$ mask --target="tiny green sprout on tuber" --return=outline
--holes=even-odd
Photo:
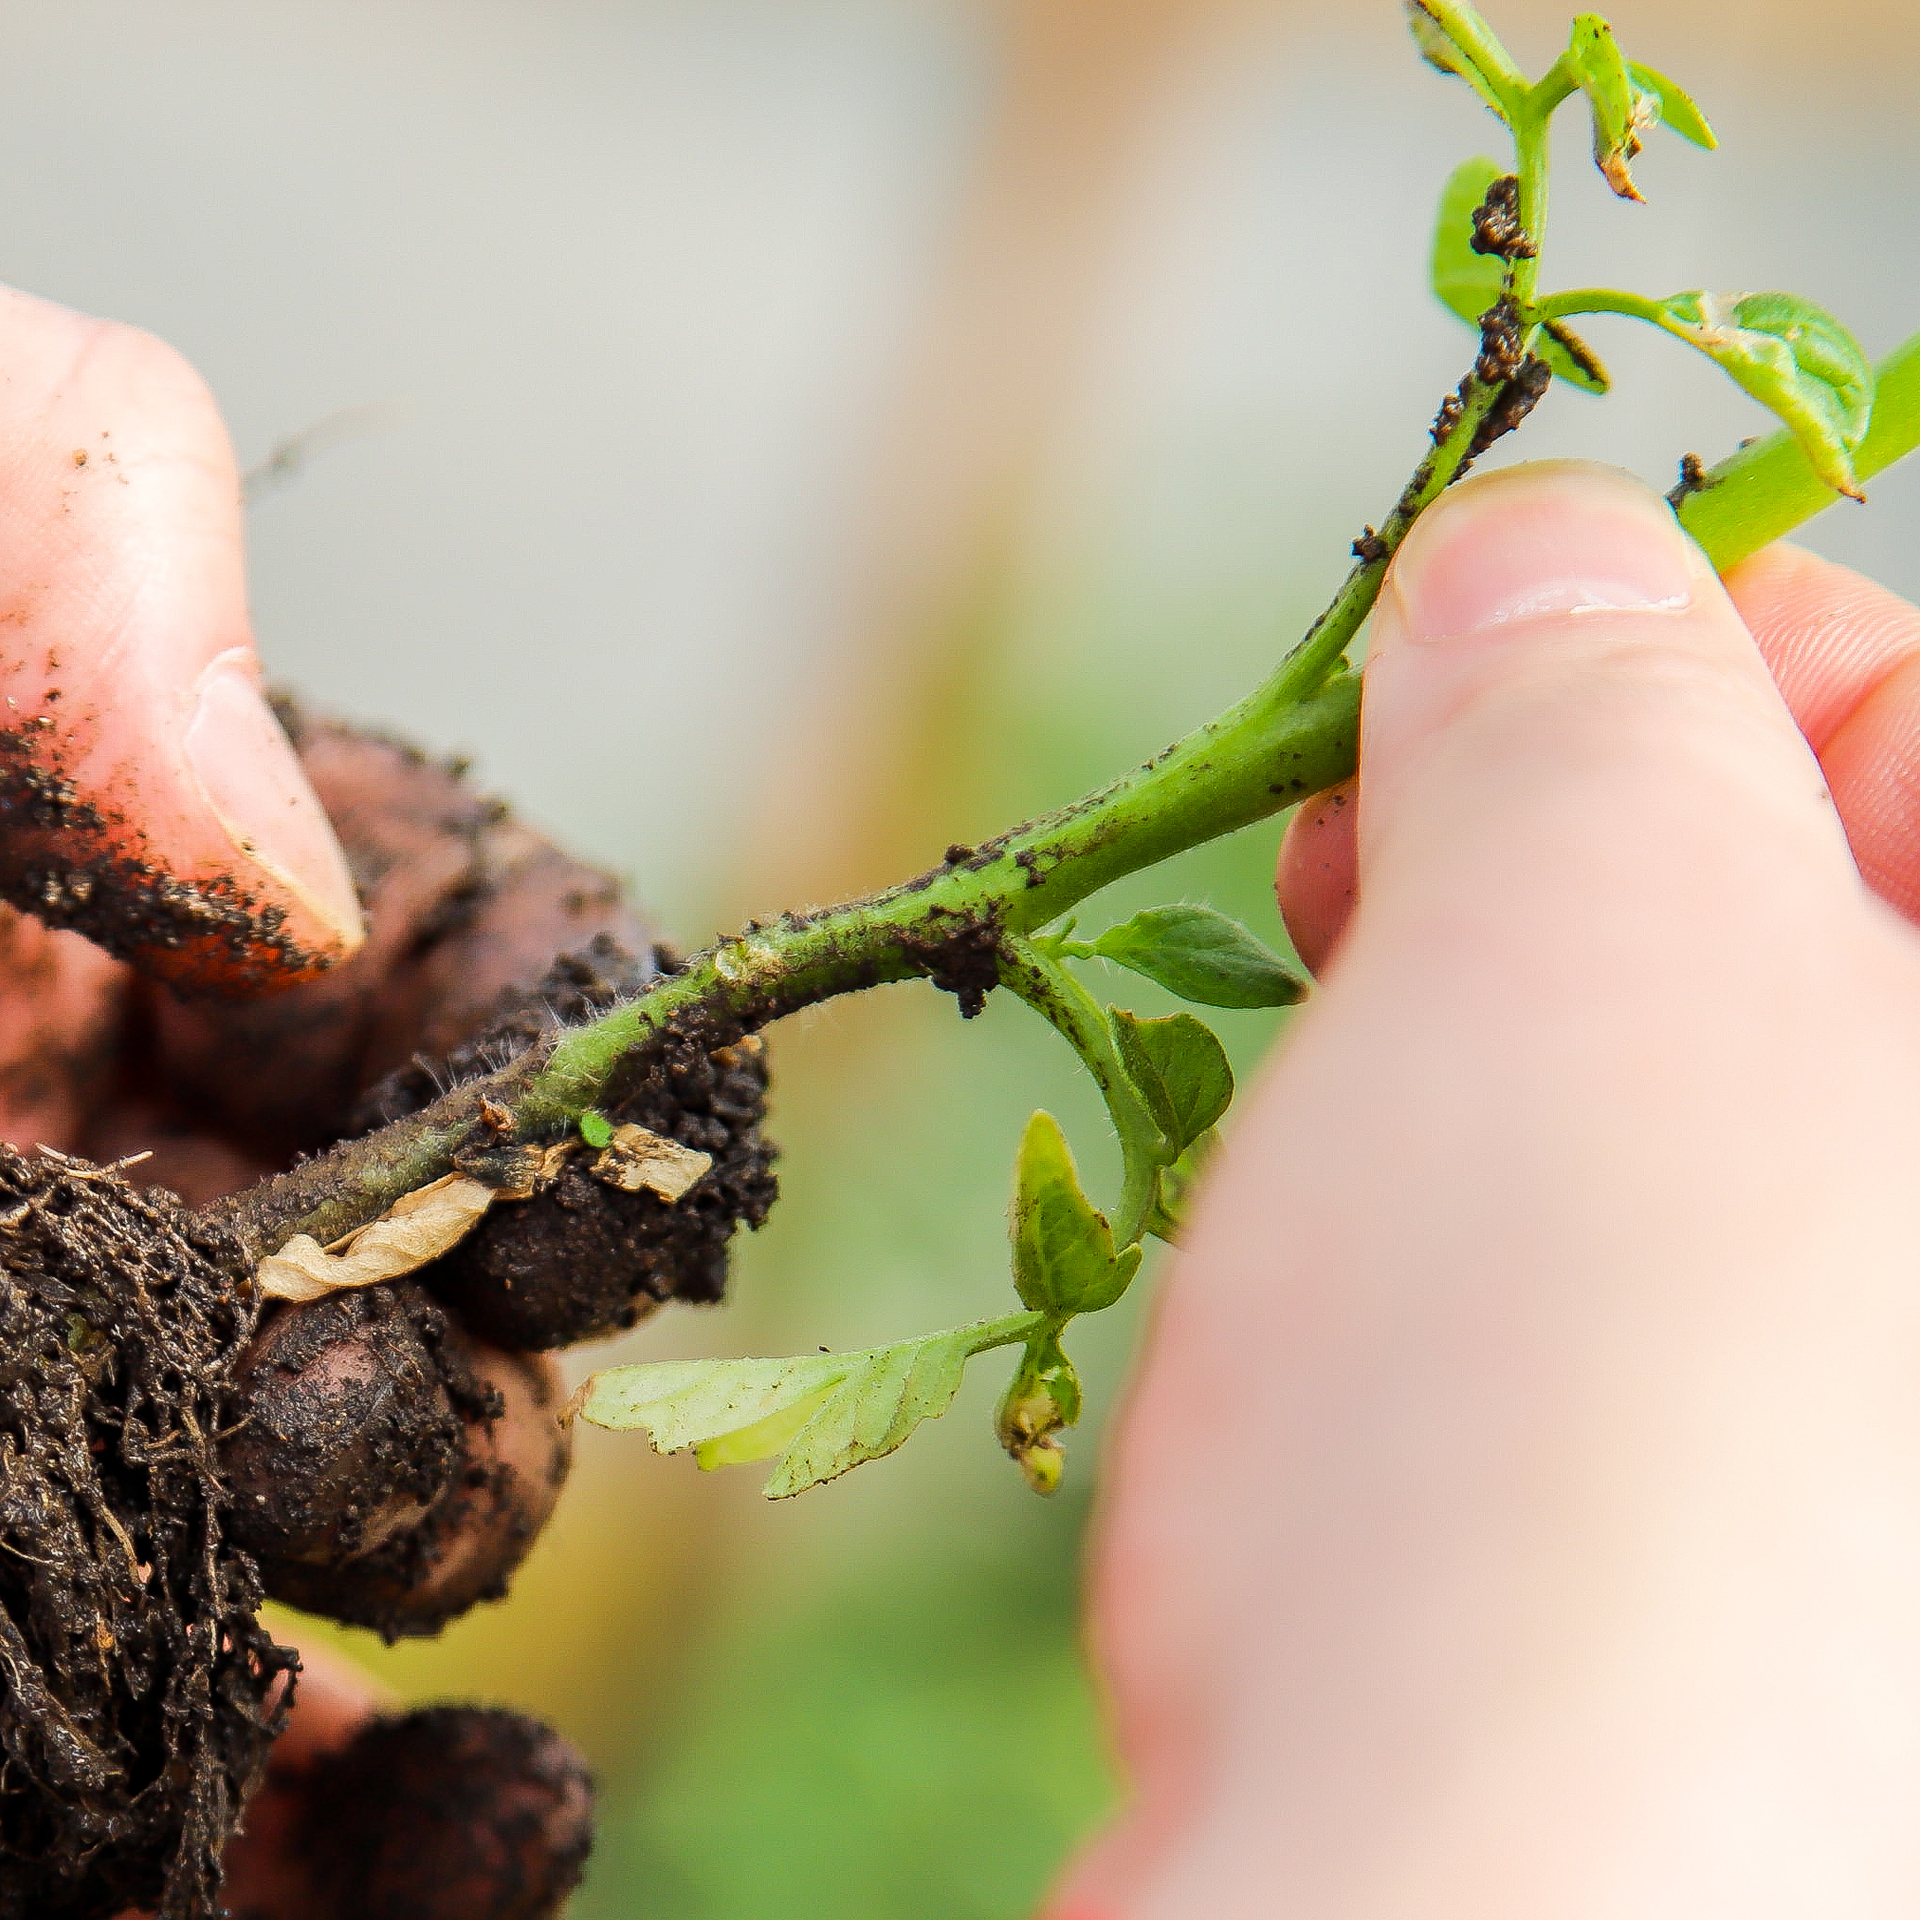
[[[1678,518],[1722,571],[1862,484],[1920,443],[1920,335],[1873,370],[1845,326],[1808,300],[1778,291],[1688,291],[1656,297],[1608,287],[1542,292],[1551,120],[1564,105],[1586,112],[1597,170],[1623,200],[1644,197],[1633,168],[1659,126],[1704,149],[1717,144],[1704,115],[1678,83],[1624,54],[1606,20],[1583,13],[1547,72],[1530,81],[1477,12],[1456,0],[1405,0],[1414,42],[1429,64],[1468,87],[1506,132],[1511,159],[1467,158],[1444,181],[1431,259],[1434,294],[1478,335],[1473,362],[1434,420],[1430,447],[1382,523],[1355,542],[1356,563],[1327,609],[1261,687],[1142,768],[896,887],[825,911],[789,915],[718,942],[639,994],[404,1120],[262,1184],[223,1209],[257,1259],[301,1234],[332,1245],[488,1142],[616,1144],[598,1102],[680,1046],[722,1047],[793,1010],[886,982],[926,977],[976,1013],[989,989],[1004,986],[1060,1033],[1096,1082],[1122,1153],[1120,1192],[1104,1212],[1083,1191],[1069,1146],[1051,1115],[1034,1115],[1017,1155],[1010,1241],[1017,1311],[859,1352],[772,1359],[655,1362],[601,1371],[576,1395],[575,1412],[600,1426],[643,1429],[661,1451],[693,1450],[703,1467],[773,1459],[768,1495],[791,1496],[892,1451],[951,1404],[969,1360],[1004,1346],[1021,1354],[996,1418],[998,1438],[1040,1492],[1060,1482],[1060,1432],[1078,1420],[1082,1392],[1062,1341],[1073,1319],[1117,1302],[1138,1270],[1147,1234],[1170,1239],[1234,1091],[1224,1049],[1196,1014],[1151,1019],[1102,1002],[1080,967],[1122,968],[1205,1008],[1291,1005],[1308,983],[1245,929],[1203,905],[1166,905],[1084,938],[1068,915],[1108,883],[1283,810],[1354,771],[1360,680],[1346,656],[1413,521],[1495,441],[1519,426],[1554,378],[1598,396],[1611,382],[1572,320],[1617,315],[1651,325],[1715,361],[1782,426],[1706,472],[1691,460],[1673,499]]]

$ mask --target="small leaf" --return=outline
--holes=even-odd
[[[835,1387],[868,1356],[858,1353],[773,1359],[667,1361],[615,1367],[592,1376],[579,1402],[578,1415],[597,1425],[617,1430],[645,1429],[658,1452],[674,1453],[744,1432]]]
[[[945,1414],[958,1390],[971,1347],[962,1336],[949,1334],[875,1350],[861,1367],[824,1400],[798,1434],[764,1489],[767,1498],[788,1498],[899,1448],[921,1422]]]
[[[581,1136],[587,1144],[597,1150],[604,1150],[611,1144],[614,1134],[613,1124],[606,1116],[593,1109],[587,1109],[579,1116],[578,1129]]]
[[[1535,349],[1556,377],[1590,394],[1604,395],[1610,391],[1611,380],[1606,368],[1584,339],[1557,318],[1543,321],[1542,336]]]
[[[1430,258],[1431,287],[1441,302],[1469,325],[1478,328],[1480,316],[1498,301],[1505,289],[1506,268],[1498,257],[1473,251],[1474,216],[1492,185],[1506,171],[1489,157],[1479,155],[1456,166],[1443,185],[1437,213]]]
[[[1020,1466],[1033,1490],[1044,1495],[1058,1490],[1065,1459],[1054,1435],[1079,1420],[1083,1396],[1076,1371],[1060,1346],[1057,1330],[1049,1328],[1036,1335],[1025,1348],[1021,1362],[996,1411],[996,1434],[1002,1446]]]
[[[1439,300],[1470,327],[1477,330],[1482,316],[1499,301],[1506,289],[1506,268],[1498,257],[1473,251],[1474,217],[1495,180],[1501,178],[1504,170],[1493,160],[1482,155],[1458,165],[1444,185],[1437,214],[1430,260],[1431,284]],[[1611,385],[1604,367],[1583,341],[1561,322],[1548,321],[1536,349],[1556,377],[1592,394],[1605,394]]]
[[[771,1359],[658,1362],[609,1369],[589,1379],[576,1404],[579,1416],[605,1428],[645,1430],[660,1453],[694,1450],[703,1469],[781,1456],[764,1492],[772,1499],[792,1496],[896,1449],[921,1422],[945,1413],[961,1381],[965,1364],[994,1323],[979,1323],[851,1354]]]
[[[1233,1073],[1218,1038],[1196,1017],[1182,1012],[1162,1019],[1142,1020],[1126,1009],[1113,1008],[1109,1018],[1122,1065],[1177,1155],[1217,1122],[1230,1103],[1234,1088]]]
[[[1787,293],[1717,294],[1696,291],[1674,295],[1656,304],[1656,323],[1715,360],[1742,388],[1778,415],[1794,434],[1820,478],[1837,491],[1862,500],[1851,460],[1871,421],[1874,386],[1872,370],[1857,342],[1839,320],[1812,303]]]
[[[1029,1120],[1018,1154],[1010,1230],[1015,1287],[1024,1306],[1055,1316],[1088,1310],[1091,1299],[1104,1306],[1119,1295],[1113,1288],[1116,1261],[1112,1234],[1107,1220],[1094,1208],[1081,1189],[1071,1153],[1056,1120],[1045,1111],[1036,1111]]]
[[[1423,0],[1404,0],[1409,28],[1421,56],[1440,72],[1465,80],[1504,123],[1510,119],[1501,95],[1501,82],[1511,85],[1519,79],[1517,71],[1501,72],[1495,63],[1496,42],[1470,9],[1454,9],[1469,15],[1480,28],[1486,45],[1480,48],[1470,46],[1451,30],[1437,9]]]
[[[1095,953],[1150,979],[1184,999],[1206,1005],[1243,1009],[1293,1005],[1307,992],[1308,982],[1287,967],[1245,928],[1224,914],[1203,906],[1177,905],[1148,909],[1099,936],[1092,944]]]
[[[1193,1188],[1220,1141],[1217,1130],[1209,1129],[1191,1144],[1170,1167],[1162,1172],[1158,1199],[1147,1229],[1166,1243],[1176,1243],[1185,1225],[1187,1208]]]
[[[1643,123],[1637,114],[1635,89],[1609,23],[1594,13],[1575,17],[1567,57],[1576,79],[1588,98],[1593,130],[1593,154],[1597,166],[1617,196],[1638,201],[1644,198],[1632,179],[1628,163],[1640,152]]]
[[[1628,62],[1628,72],[1633,86],[1643,94],[1651,96],[1656,104],[1656,117],[1682,138],[1703,149],[1712,150],[1717,147],[1717,139],[1693,99],[1675,83],[1657,71],[1640,63]]]

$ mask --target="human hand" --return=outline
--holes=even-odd
[[[304,766],[263,697],[245,612],[239,484],[224,430],[206,390],[175,353],[146,336],[0,290],[0,523],[0,1001],[0,1137],[108,1160],[140,1154],[129,1175],[206,1201],[339,1134],[364,1089],[417,1054],[444,1057],[490,1022],[507,996],[536,991],[556,953],[611,938],[643,970],[653,966],[647,935],[611,887],[410,750],[322,725],[303,728]],[[375,1688],[338,1662],[320,1661],[299,1684],[292,1718],[229,1866],[233,1908],[261,1920],[532,1916],[552,1909],[576,1875],[589,1830],[585,1772],[566,1742],[517,1716],[457,1710],[383,1717]],[[564,1458],[553,1362],[478,1341],[420,1296],[414,1319],[436,1314],[476,1380],[505,1393],[506,1413],[463,1421],[465,1453],[491,1475],[418,1578],[357,1596],[403,1630],[424,1626],[502,1582],[551,1508]],[[258,1401],[251,1435],[269,1435],[266,1476],[327,1468],[321,1442],[299,1455]],[[343,1368],[329,1426],[353,1432],[382,1383]],[[293,1321],[284,1312],[259,1336],[271,1357]]]
[[[1094,1563],[1091,1620],[1133,1798],[1049,1908],[1058,1920],[1720,1920],[1904,1920],[1920,1908],[1920,1401],[1911,1373],[1920,1342],[1920,935],[1920,613],[1835,566],[1781,548],[1718,583],[1657,498],[1614,473],[1549,465],[1469,482],[1419,522],[1398,558],[1375,620],[1357,804],[1307,810],[1282,859],[1288,921],[1326,975],[1229,1139],[1165,1294],[1111,1459]]]

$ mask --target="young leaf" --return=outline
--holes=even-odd
[[[1234,1084],[1230,1065],[1217,1037],[1196,1017],[1182,1012],[1162,1019],[1142,1020],[1126,1009],[1111,1008],[1110,1021],[1121,1062],[1176,1154],[1181,1153],[1219,1120],[1232,1099]]]
[[[1567,57],[1578,83],[1587,96],[1592,120],[1594,161],[1612,189],[1618,196],[1638,201],[1644,198],[1632,179],[1628,163],[1639,153],[1644,124],[1636,113],[1635,89],[1609,23],[1594,13],[1575,17]]]
[[[1658,71],[1639,63],[1629,62],[1627,70],[1632,84],[1640,94],[1651,97],[1655,108],[1650,118],[1661,120],[1676,134],[1703,149],[1714,150],[1718,141],[1696,104],[1684,90]]]
[[[1494,160],[1481,156],[1461,163],[1444,184],[1437,214],[1430,260],[1431,284],[1438,299],[1470,327],[1477,330],[1482,317],[1505,292],[1506,266],[1497,256],[1473,251],[1474,216],[1503,170]],[[1608,392],[1610,382],[1604,366],[1580,338],[1561,322],[1547,321],[1536,349],[1557,378],[1595,395]]]
[[[1837,491],[1862,500],[1851,459],[1872,421],[1873,371],[1856,341],[1837,319],[1812,303],[1788,293],[1716,294],[1696,291],[1677,294],[1655,304],[1656,323],[1715,360],[1744,390],[1775,412],[1795,435],[1821,479]]]
[[[1093,952],[1150,979],[1184,999],[1201,1004],[1241,1009],[1292,1005],[1304,995],[1309,983],[1291,970],[1239,923],[1208,907],[1175,905],[1144,910],[1123,924],[1108,930],[1092,943]]]
[[[577,1404],[580,1417],[607,1428],[644,1430],[662,1454],[694,1449],[703,1469],[781,1456],[764,1492],[771,1498],[789,1497],[896,1449],[922,1421],[943,1415],[957,1391],[967,1359],[984,1346],[1004,1343],[1005,1324],[987,1321],[860,1352],[779,1359],[655,1362],[609,1369],[589,1379]]]
[[[921,1422],[944,1414],[957,1392],[971,1348],[962,1330],[872,1351],[863,1365],[822,1401],[782,1457],[764,1490],[768,1498],[788,1498],[897,1449]]]
[[[1438,71],[1465,80],[1504,123],[1510,119],[1504,96],[1524,84],[1522,77],[1486,24],[1471,7],[1432,0],[1405,0],[1408,24],[1419,53]]]
[[[1026,1346],[1020,1366],[1000,1402],[996,1414],[996,1432],[1001,1444],[1021,1468],[1034,1492],[1048,1495],[1058,1489],[1065,1461],[1054,1434],[1078,1422],[1083,1398],[1077,1374],[1061,1347],[1056,1329],[1049,1328],[1036,1335]]]
[[[577,1125],[582,1139],[591,1147],[597,1150],[604,1150],[611,1145],[615,1129],[606,1116],[593,1109],[587,1109],[580,1114]]]
[[[1037,1110],[1030,1119],[1018,1153],[1010,1230],[1015,1286],[1022,1303],[1054,1317],[1094,1308],[1118,1297],[1115,1281],[1116,1255],[1109,1223],[1084,1196],[1065,1137],[1051,1114]]]

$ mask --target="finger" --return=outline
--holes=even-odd
[[[1896,1431],[1875,1350],[1910,1311],[1903,1232],[1875,1239],[1891,1193],[1906,1211],[1913,945],[1865,896],[1813,757],[1735,608],[1661,500],[1618,474],[1556,466],[1469,482],[1422,519],[1401,551],[1378,609],[1363,722],[1358,904],[1325,990],[1250,1099],[1202,1201],[1115,1452],[1096,1617],[1140,1808],[1069,1885],[1071,1896],[1123,1914],[1264,1910],[1246,1884],[1298,1885],[1301,1911],[1373,1910],[1352,1888],[1373,1866],[1430,1896],[1447,1883],[1420,1851],[1433,1834],[1542,1836],[1521,1885],[1555,1838],[1506,1815],[1543,1782],[1558,1808],[1628,1792],[1703,1719],[1701,1620],[1676,1608],[1623,1654],[1611,1578],[1664,1580],[1674,1540],[1714,1540],[1701,1605],[1764,1606],[1763,1666],[1825,1607],[1852,1632],[1861,1565],[1811,1552],[1821,1495],[1859,1466],[1851,1435]],[[1196,1896],[1200,1871],[1242,1875],[1240,1904]],[[1663,1680],[1621,1705],[1640,1650]],[[1199,1483],[1190,1445],[1197,1408],[1208,1428]]]
[[[498,1597],[553,1512],[570,1463],[570,1435],[558,1420],[564,1396],[555,1364],[545,1356],[507,1354],[469,1336],[410,1280],[277,1309],[256,1335],[237,1376],[250,1416],[223,1447],[234,1538],[257,1559],[269,1597],[396,1637],[432,1634],[481,1599]]]
[[[591,1843],[592,1783],[579,1753],[553,1730],[516,1713],[463,1706],[443,1706],[361,1718],[350,1737],[282,1769],[277,1750],[268,1788],[270,1829],[254,1839],[261,1799],[249,1805],[247,1834],[230,1851],[229,1909],[253,1920],[546,1920],[561,1912],[581,1873]]]
[[[1920,919],[1920,609],[1843,567],[1791,546],[1776,545],[1744,563],[1727,578],[1727,590],[1757,642],[1801,728],[1816,750],[1865,882],[1910,920]]]
[[[1748,632],[1708,564],[1655,494],[1612,470],[1558,464],[1509,470],[1463,486],[1421,520],[1402,548],[1376,611],[1363,723],[1358,930],[1376,912],[1438,914],[1464,895],[1491,908],[1506,888],[1498,920],[1584,932],[1631,893],[1637,925],[1671,898],[1696,921],[1701,867],[1731,886],[1766,870],[1839,886],[1853,877],[1845,843],[1813,761]]]
[[[651,933],[606,875],[562,855],[449,765],[386,737],[295,714],[290,718],[304,763],[341,836],[367,905],[368,941],[351,961],[285,994],[245,1004],[148,996],[136,1044],[148,1054],[143,1086],[121,1100],[88,1143],[96,1159],[155,1146],[154,1176],[194,1200],[212,1198],[362,1125],[355,1108],[371,1086],[421,1053],[444,1057],[494,1021],[506,1003],[572,1015],[639,990],[656,973]],[[547,978],[561,955],[586,956],[564,980]]]
[[[227,992],[257,992],[318,971],[360,944],[360,911],[338,845],[262,694],[246,611],[238,479],[224,430],[204,385],[178,355],[146,334],[0,290],[0,523],[6,528],[0,587],[0,894],[52,924],[71,927],[172,982]]]
[[[1357,776],[1298,806],[1287,823],[1279,856],[1276,890],[1287,932],[1308,968],[1318,974],[1327,964],[1357,900]]]
[[[1742,564],[1725,579],[1726,591],[1758,645],[1797,724],[1815,750],[1861,872],[1869,887],[1911,920],[1920,920],[1920,665],[1920,610],[1873,582],[1807,551],[1781,542]],[[1329,806],[1324,798],[1295,812],[1283,841],[1276,883],[1282,914],[1303,957],[1318,970],[1330,955],[1354,905],[1358,808]]]
[[[126,969],[74,933],[53,930],[11,909],[0,905],[0,1139],[23,1149],[42,1143],[66,1150],[79,1144],[88,1115],[110,1088],[126,988]]]

